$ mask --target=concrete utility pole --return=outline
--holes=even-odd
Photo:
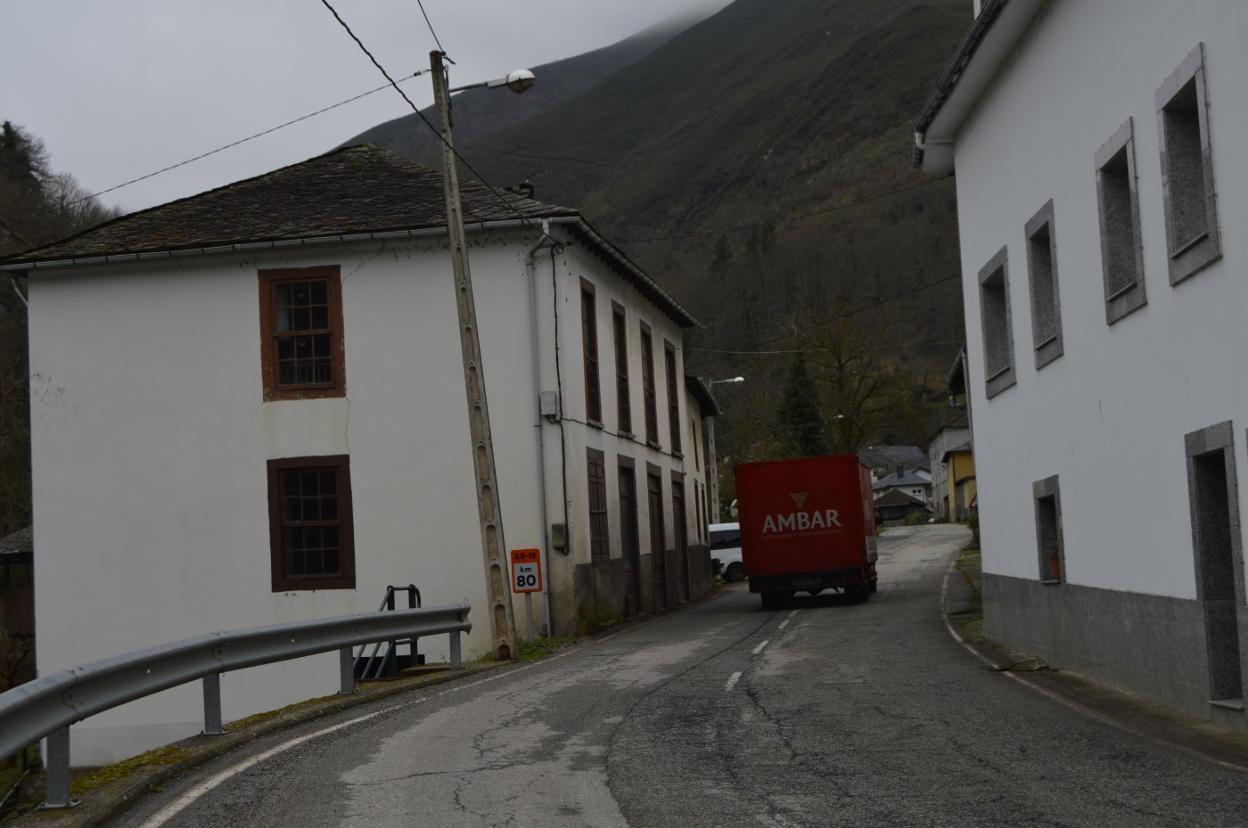
[[[452,142],[450,111],[450,92],[441,51],[430,53],[433,86],[441,139],[447,224],[456,291],[457,307],[477,490],[483,557],[490,608],[495,655],[500,659],[512,659],[516,654],[515,631],[506,566],[506,553],[491,430],[482,368],[481,349],[466,244],[459,185]]]

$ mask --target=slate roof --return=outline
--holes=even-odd
[[[911,486],[931,486],[931,481],[920,476],[911,471],[906,471],[900,475],[895,473],[887,475],[878,479],[873,485],[873,489],[878,490],[889,488]]]
[[[57,266],[99,262],[108,257],[127,258],[229,249],[234,246],[337,238],[446,227],[442,174],[373,144],[347,146],[265,174],[117,218],[61,241],[0,260],[2,270],[53,264]],[[685,328],[699,324],[656,282],[588,224],[575,209],[541,202],[506,190],[495,191],[478,182],[461,178],[461,198],[466,228],[471,231],[475,225],[529,219],[551,219],[573,224],[575,230],[648,298]]]
[[[11,257],[7,261],[29,263],[150,252],[208,248],[238,244],[446,226],[442,174],[376,146],[355,144],[265,174],[118,218],[64,240]],[[489,189],[475,181],[461,181],[465,223],[527,218],[576,217],[577,211],[502,191],[506,205]]]
[[[859,451],[859,457],[864,464],[874,469],[900,466],[929,469],[930,461],[925,451],[915,446],[879,445],[868,447]]]
[[[0,556],[17,556],[30,555],[33,551],[33,527],[26,527],[0,539]]]
[[[722,412],[709,387],[700,379],[692,375],[686,375],[685,380],[687,390],[694,396],[701,408],[701,412],[704,417],[715,417],[720,416]]]
[[[873,502],[875,507],[899,506],[920,505],[926,507],[927,503],[920,498],[917,498],[899,490],[894,489],[876,498]]]

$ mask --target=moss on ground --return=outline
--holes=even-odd
[[[186,748],[178,745],[171,745],[152,750],[111,765],[87,771],[74,778],[71,783],[71,794],[77,797],[104,785],[122,780],[144,768],[174,765],[187,760],[192,756],[192,752]]]
[[[518,659],[522,661],[533,662],[575,643],[577,639],[571,636],[546,637],[542,636],[529,641],[519,641],[518,646]]]

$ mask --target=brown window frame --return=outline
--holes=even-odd
[[[264,401],[344,397],[346,393],[341,281],[341,269],[336,265],[296,268],[264,269],[258,270],[263,397]],[[331,381],[327,383],[312,383],[285,385],[279,384],[277,342],[280,337],[304,334],[326,335],[330,336]],[[329,328],[281,332],[276,331],[276,288],[283,283],[312,281],[326,280],[328,284],[327,298]]]
[[[587,448],[587,485],[590,540],[590,563],[604,564],[610,560],[610,546],[605,453],[592,448]],[[595,468],[599,472],[596,477]]]
[[[355,589],[356,583],[349,455],[328,455],[273,459],[267,460],[271,576],[273,592],[339,589]],[[311,576],[290,576],[286,570],[283,528],[281,474],[292,470],[303,471],[334,471],[336,475],[337,521],[317,521],[314,525],[323,526],[336,525],[339,529],[339,552],[341,564],[341,574],[327,577]]]
[[[642,321],[640,327],[641,333],[643,390],[645,425],[645,436],[647,444],[658,449],[657,394],[653,350],[653,339],[650,327]]]
[[[626,314],[623,307],[613,301],[612,306],[613,338],[614,340],[617,402],[617,429],[621,434],[628,435],[632,433],[630,383],[628,359]]]
[[[603,421],[602,408],[602,392],[600,374],[597,326],[596,290],[593,284],[581,278],[581,306],[582,338],[585,384],[586,418],[590,424],[601,427]]]
[[[674,345],[669,341],[664,339],[664,347],[665,369],[668,398],[667,402],[671,449],[673,456],[682,457],[681,420],[677,378],[676,354]]]

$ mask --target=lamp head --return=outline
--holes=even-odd
[[[513,93],[521,94],[534,86],[536,82],[536,78],[533,72],[527,69],[521,69],[510,72],[506,77],[505,84]]]

